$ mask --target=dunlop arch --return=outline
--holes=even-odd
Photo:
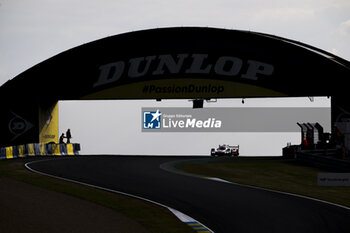
[[[33,143],[58,142],[58,118],[57,101],[62,100],[123,99],[190,99],[267,97],[332,96],[332,123],[348,117],[350,110],[348,83],[350,76],[350,65],[348,61],[329,53],[305,44],[280,37],[254,32],[210,28],[188,27],[178,27],[146,30],[127,33],[109,37],[88,43],[66,51],[36,65],[10,80],[0,87],[1,114],[0,119],[0,147]]]

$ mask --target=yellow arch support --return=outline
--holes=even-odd
[[[58,131],[58,101],[50,106],[45,108],[41,106],[39,108],[39,143],[44,143],[44,144],[48,143],[53,142],[57,144],[59,140]]]

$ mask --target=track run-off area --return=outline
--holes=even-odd
[[[318,232],[341,233],[350,232],[350,209],[335,205],[294,195],[249,187],[227,182],[220,182],[220,180],[185,175],[180,172],[172,172],[165,168],[178,161],[199,159],[202,157],[146,156],[80,156],[78,157],[52,158],[34,161],[26,164],[27,168],[32,171],[124,194],[153,202],[168,208],[180,217],[180,219],[199,232],[231,233],[269,232],[304,233]]]

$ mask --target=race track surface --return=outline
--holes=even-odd
[[[37,161],[28,166],[37,171],[118,191],[142,197],[170,207],[182,212],[199,221],[217,233],[256,233],[260,232],[273,233],[297,233],[321,233],[325,232],[334,233],[350,232],[350,210],[320,202],[293,196],[220,182],[168,172],[160,168],[161,164],[177,160],[194,159],[194,157],[127,156],[85,156],[68,158]]]

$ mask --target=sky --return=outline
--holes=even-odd
[[[65,133],[69,127],[72,133],[72,142],[81,142],[82,154],[109,154],[144,155],[210,155],[210,148],[217,148],[219,144],[240,145],[240,155],[249,156],[280,156],[283,148],[289,143],[294,145],[300,144],[301,138],[297,121],[290,120],[295,126],[295,132],[262,132],[258,133],[238,132],[215,132],[206,133],[192,132],[188,133],[178,132],[174,133],[168,132],[161,132],[149,133],[141,132],[142,118],[142,108],[151,107],[155,109],[163,107],[181,107],[192,108],[192,102],[185,100],[163,100],[159,102],[152,100],[117,101],[113,100],[110,101],[59,101],[60,133]],[[242,99],[220,99],[215,103],[204,103],[204,108],[214,108],[219,107],[232,108],[236,107],[253,108],[281,107],[300,108],[325,108],[329,110],[326,116],[315,116],[311,118],[303,118],[298,122],[319,122],[324,128],[325,132],[330,132],[330,100],[326,97],[315,97],[312,103],[308,98],[284,98],[258,99],[252,98],[246,99],[242,105]],[[240,122],[232,114],[232,123]]]
[[[218,0],[214,1],[198,0],[179,0],[175,1],[159,0],[102,0],[98,1],[84,0],[0,0],[0,85],[38,63],[66,50],[82,44],[116,34],[144,29],[179,26],[197,26],[256,31],[275,35],[303,42],[330,52],[350,61],[350,0],[267,0],[263,1],[255,0]],[[69,126],[65,117],[69,115],[73,119],[72,109],[91,109],[93,103],[60,103],[61,110],[69,109],[60,113],[62,127]],[[139,109],[141,105],[150,105],[155,103],[113,102],[123,105],[123,111],[132,111],[132,109]],[[188,102],[180,101],[176,103],[162,102],[161,105],[174,105],[186,106]],[[90,148],[86,153],[94,152],[99,149]],[[85,140],[80,143],[88,144],[93,139]],[[121,151],[110,149],[109,153],[117,153]],[[192,154],[190,146],[185,146],[188,152]],[[177,135],[177,139],[185,137]],[[175,138],[169,138],[165,140],[175,140]],[[94,104],[102,106],[100,102]],[[137,141],[138,145],[143,141]]]

